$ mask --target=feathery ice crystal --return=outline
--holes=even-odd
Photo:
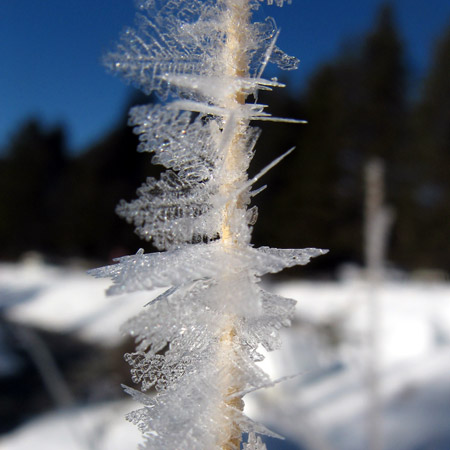
[[[250,94],[256,99],[258,90],[283,86],[275,80],[262,79],[262,72],[270,61],[285,69],[295,69],[299,61],[283,53],[276,45],[278,33],[272,18],[260,23],[251,23],[251,16],[262,0],[139,0],[136,28],[127,30],[116,50],[107,56],[106,64],[149,94],[155,92],[166,103],[132,108],[129,121],[140,138],[139,151],[153,153],[153,162],[167,168],[158,181],[150,177],[139,189],[136,201],[119,203],[118,213],[136,226],[137,233],[164,252],[145,254],[140,250],[136,255],[119,258],[116,264],[91,271],[97,277],[111,277],[114,283],[108,292],[115,294],[166,287],[166,292],[146,306],[143,312],[126,324],[126,330],[137,340],[136,352],[126,355],[135,382],[141,384],[142,392],[126,386],[125,391],[145,406],[128,415],[128,419],[139,426],[145,439],[141,449],[238,449],[244,431],[249,434],[246,450],[266,448],[257,434],[273,434],[244,415],[242,398],[246,393],[273,383],[256,363],[262,359],[257,347],[273,350],[279,346],[278,329],[289,324],[296,302],[264,291],[258,285],[261,275],[308,262],[310,258],[325,253],[319,249],[288,250],[251,247],[250,234],[258,212],[248,204],[258,191],[251,190],[259,176],[249,180],[246,173],[260,132],[249,123],[256,120],[288,120],[272,118],[259,103],[245,103]],[[275,5],[282,6],[284,0],[275,0]],[[153,387],[157,393],[145,393]]]

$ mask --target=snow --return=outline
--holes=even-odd
[[[269,287],[274,293],[298,300],[293,327],[283,331],[283,349],[268,355],[262,366],[275,378],[297,374],[301,374],[272,388],[251,394],[246,399],[246,410],[253,419],[262,421],[270,428],[309,449],[363,450],[367,448],[368,404],[367,371],[372,357],[367,350],[368,343],[369,299],[375,295],[380,313],[378,369],[379,373],[382,419],[381,438],[384,450],[450,449],[450,288],[450,284],[441,282],[386,281],[374,293],[361,278],[344,281],[321,283],[303,281],[279,283]],[[57,331],[72,330],[85,340],[113,346],[122,338],[119,329],[121,324],[162,291],[106,298],[104,293],[110,282],[89,277],[80,269],[64,269],[36,263],[15,265],[0,264],[0,309],[9,320]],[[0,438],[1,450],[42,449],[84,449],[111,450],[136,447],[141,435],[136,428],[124,420],[123,415],[133,407],[129,400],[57,412],[36,418]],[[96,448],[82,442],[91,436],[97,436]]]
[[[151,293],[140,293],[107,298],[104,293],[111,284],[109,280],[101,280],[93,278],[80,269],[67,269],[34,263],[20,265],[12,265],[4,264],[0,265],[0,306],[8,306],[5,313],[6,317],[15,322],[44,328],[53,331],[68,331],[76,332],[82,339],[112,346],[118,343],[122,338],[120,327],[125,320],[136,313],[142,307],[161,292],[157,290]],[[9,298],[15,299],[12,303]]]
[[[0,449],[5,450],[58,450],[62,449],[67,450],[119,450],[136,448],[141,439],[141,434],[136,427],[124,419],[124,415],[136,406],[129,401],[108,403],[86,408],[78,408],[44,415],[24,425],[11,434],[0,437]]]
[[[378,288],[376,294],[381,316],[381,329],[379,333],[381,337],[381,366],[387,367],[398,362],[426,355],[433,347],[439,339],[450,343],[450,286],[446,284],[415,282],[388,282]],[[371,294],[370,287],[362,281],[352,281],[335,283],[289,283],[281,284],[276,287],[277,294],[297,299],[297,316],[315,323],[323,323],[338,320],[344,328],[343,332],[353,338],[362,337],[366,332],[370,315],[368,304]]]
[[[264,364],[276,378],[284,372],[299,373],[298,379],[284,383],[274,389],[258,393],[253,400],[251,415],[296,442],[308,442],[309,448],[325,449],[354,450],[370,448],[368,437],[370,399],[367,380],[371,357],[367,350],[368,300],[375,294],[381,318],[379,333],[379,351],[377,364],[381,402],[381,440],[383,449],[402,450],[429,448],[438,449],[450,449],[450,319],[450,286],[444,283],[386,282],[374,292],[370,292],[369,286],[361,281],[316,284],[307,282],[280,284],[274,287],[277,293],[298,299],[297,317],[316,326],[332,323],[337,324],[342,341],[333,348],[324,351],[324,342],[317,342],[318,337],[311,333],[287,330],[284,337],[285,345],[282,352],[269,354]],[[321,353],[322,357],[308,358],[304,356],[309,353]],[[276,407],[268,404],[275,399]]]

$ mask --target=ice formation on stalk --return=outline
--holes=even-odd
[[[129,121],[140,138],[139,151],[153,153],[152,162],[168,169],[158,179],[150,178],[139,188],[137,200],[119,203],[118,213],[135,225],[138,234],[164,252],[145,254],[141,249],[135,255],[119,258],[116,264],[91,271],[95,276],[112,278],[113,282],[109,295],[166,287],[166,291],[146,306],[143,312],[128,322],[124,328],[136,341],[136,352],[127,355],[134,382],[141,385],[141,392],[126,386],[125,391],[143,404],[143,408],[129,414],[128,419],[139,426],[146,439],[141,449],[239,449],[242,432],[248,433],[247,450],[265,449],[258,434],[274,434],[243,415],[243,395],[273,383],[256,363],[263,358],[257,349],[261,346],[270,351],[280,346],[278,329],[290,324],[295,302],[264,291],[258,284],[261,276],[307,262],[325,251],[316,249],[291,250],[250,246],[251,228],[257,217],[256,209],[250,207],[253,185],[259,177],[249,180],[246,175],[260,131],[249,126],[250,120],[272,120],[261,104],[245,102],[245,98],[259,90],[282,86],[277,81],[263,80],[262,74],[267,62],[273,62],[285,69],[296,68],[298,61],[275,47],[278,34],[272,18],[263,23],[249,23],[251,12],[263,0],[140,0],[137,28],[125,31],[119,46],[106,59],[108,65],[148,93],[155,92],[169,103],[132,108]],[[284,0],[276,0],[275,5],[282,6]]]
[[[137,16],[136,29],[130,28],[125,31],[116,51],[109,53],[105,60],[106,65],[112,70],[118,72],[148,94],[155,91],[165,98],[169,93],[177,93],[183,96],[213,100],[225,94],[231,89],[245,89],[251,91],[261,82],[260,76],[268,61],[274,62],[284,69],[293,69],[297,67],[298,59],[287,55],[276,47],[277,31],[273,20],[268,20],[264,23],[247,23],[245,49],[249,62],[248,78],[224,78],[224,68],[220,50],[227,38],[227,30],[224,26],[229,2],[220,0],[142,0],[137,4],[140,12]],[[259,2],[254,0],[245,0],[256,9]],[[276,4],[281,6],[283,1],[277,0]],[[274,3],[270,0],[268,4]]]

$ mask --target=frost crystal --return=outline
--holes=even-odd
[[[138,189],[138,199],[118,204],[117,212],[136,227],[137,233],[163,251],[147,254],[140,250],[134,255],[119,258],[116,264],[91,271],[96,277],[110,277],[113,281],[109,295],[166,287],[167,291],[148,304],[142,313],[126,322],[124,329],[136,340],[136,350],[124,356],[131,368],[133,382],[140,385],[141,391],[125,386],[125,391],[145,406],[131,413],[127,417],[142,430],[145,440],[140,449],[239,449],[242,433],[249,433],[244,449],[263,450],[265,446],[258,434],[275,435],[243,414],[243,396],[250,391],[274,384],[256,363],[263,358],[258,349],[274,350],[280,346],[279,329],[290,325],[296,301],[265,292],[258,284],[261,276],[305,263],[326,251],[315,249],[291,250],[250,246],[251,229],[258,212],[250,206],[253,184],[282,157],[250,181],[246,175],[260,131],[250,126],[251,120],[287,120],[271,118],[264,105],[245,103],[246,98],[260,89],[272,89],[282,84],[261,78],[265,67],[270,61],[285,69],[295,68],[299,60],[288,56],[275,46],[278,34],[272,18],[263,23],[250,23],[251,12],[264,0],[141,0],[135,29],[126,30],[116,50],[107,56],[106,64],[147,92],[155,92],[171,103],[134,107],[130,113],[130,123],[140,140],[138,151],[152,153],[152,162],[168,169],[158,179],[150,178]],[[276,0],[275,5],[282,6],[284,0]]]
[[[214,89],[224,87],[224,74],[229,67],[223,67],[233,65],[232,61],[224,59],[222,50],[226,44],[229,31],[227,17],[229,5],[238,2],[207,0],[142,0],[138,3],[139,11],[136,21],[136,27],[128,29],[123,33],[121,43],[116,50],[107,55],[104,63],[113,71],[118,72],[147,93],[155,91],[163,97],[174,92],[189,96],[199,95],[209,100],[214,100]],[[294,69],[299,61],[284,54],[275,44],[277,33],[274,20],[263,23],[246,23],[246,32],[244,46],[249,68],[248,78],[257,76],[265,64],[272,58],[275,62],[289,60],[290,64],[282,63],[284,68]],[[283,0],[276,0],[277,6],[282,6]],[[256,79],[249,88],[254,89]],[[268,4],[274,3],[268,0]]]

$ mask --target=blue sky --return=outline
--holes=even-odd
[[[100,62],[102,54],[113,47],[121,30],[133,22],[134,12],[133,0],[2,0],[0,17],[0,148],[6,144],[20,122],[30,117],[39,117],[47,127],[59,123],[66,126],[70,148],[76,151],[93,142],[114,125],[123,112],[131,91],[120,79],[106,73]],[[294,89],[301,89],[310,75],[320,63],[335,56],[345,41],[362,36],[371,27],[382,0],[294,0],[282,9],[264,6],[264,11],[273,16],[282,30],[279,44],[286,51],[302,59],[300,69],[290,75]],[[400,32],[404,40],[409,64],[418,76],[422,75],[430,60],[430,52],[436,39],[450,23],[450,0],[393,0]]]

